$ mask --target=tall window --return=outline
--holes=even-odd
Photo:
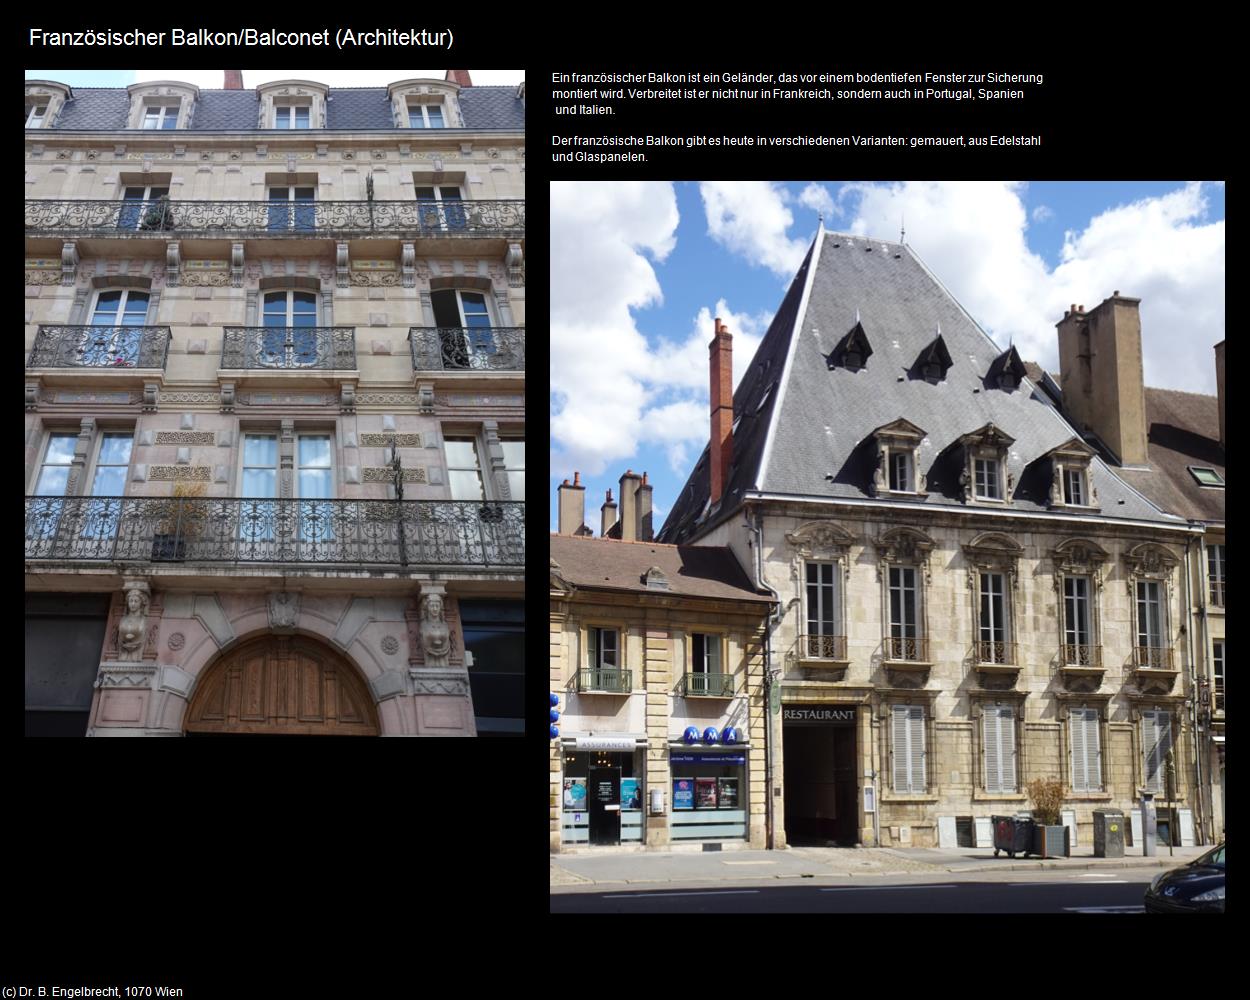
[[[437,290],[431,293],[431,301],[436,325],[439,329],[443,367],[459,369],[475,369],[490,368],[495,364],[498,347],[495,340],[492,321],[485,294],[466,290]]]
[[[1071,505],[1085,505],[1085,492],[1084,472],[1079,469],[1064,469],[1064,477],[1065,503]]]
[[[525,501],[525,449],[524,440],[520,438],[501,438],[500,442],[502,449],[510,496],[513,501]]]
[[[142,126],[143,130],[167,130],[176,129],[180,105],[176,103],[165,105],[157,104],[145,106]]]
[[[411,128],[444,128],[445,124],[442,106],[438,104],[414,104],[409,104],[409,120]]]
[[[50,437],[34,492],[38,496],[64,496],[68,486],[68,478],[73,459],[77,437],[76,433],[52,433]]]
[[[301,500],[300,509],[301,540],[307,542],[325,542],[333,539],[332,523],[335,509],[333,504],[309,502],[315,500],[327,500],[333,497],[332,453],[331,436],[327,434],[299,435],[297,442],[297,492]]]
[[[889,567],[890,609],[890,630],[888,658],[896,660],[921,660],[919,645],[918,605],[915,567]]]
[[[452,186],[416,186],[415,195],[419,203],[420,216],[423,227],[434,229],[449,230],[464,229],[466,222],[466,217],[460,188]]]
[[[308,129],[310,125],[310,107],[306,105],[280,106],[275,106],[275,129]]]
[[[980,646],[978,653],[980,663],[1012,663],[1007,644],[1009,640],[1004,582],[1004,575],[999,573],[980,573],[980,613],[979,630]]]
[[[1065,622],[1064,645],[1064,663],[1077,666],[1095,666],[1092,654],[1090,631],[1089,577],[1064,576],[1064,618]]]
[[[247,498],[275,498],[277,494],[277,479],[278,451],[276,435],[247,434],[244,438],[243,457],[243,472],[241,496]]]
[[[988,459],[974,459],[975,483],[975,493],[978,498],[987,499],[1001,499],[1001,492],[999,484],[999,464],[996,460]]]
[[[892,706],[892,729],[893,781],[894,792],[923,794],[926,790],[924,711],[922,706],[897,706]]]
[[[819,658],[839,658],[843,653],[840,647],[838,584],[838,564],[810,562],[806,564],[806,590],[807,644],[806,655]]]
[[[1099,718],[1097,709],[1071,709],[1069,714],[1071,747],[1072,775],[1071,786],[1074,791],[1102,791],[1102,779]]]
[[[1015,711],[1011,707],[985,706],[983,710],[983,738],[985,769],[985,791],[990,792],[1015,793],[1016,789],[1016,762]]]
[[[473,660],[468,665],[472,701],[478,735],[485,736],[523,735],[525,727],[525,684],[524,603],[520,601],[472,601],[461,599],[458,603],[466,657]]]
[[[1171,714],[1164,711],[1142,711],[1142,735],[1143,769],[1146,790],[1153,793],[1161,793],[1165,792],[1167,754],[1172,745]]]
[[[894,451],[890,453],[890,490],[908,492],[912,491],[911,467],[911,456],[905,452]]]
[[[45,103],[35,103],[25,105],[26,114],[25,127],[30,129],[43,127],[48,105]]]
[[[1207,547],[1208,561],[1208,572],[1210,595],[1210,601],[1213,606],[1224,607],[1225,603],[1224,595],[1225,565],[1225,544],[1214,544]]]
[[[448,437],[444,442],[447,459],[448,477],[452,500],[465,500],[469,501],[486,500],[476,439],[471,437]]]
[[[694,673],[705,674],[721,674],[721,638],[716,635],[697,633],[692,633],[692,669]]]
[[[283,186],[269,188],[268,209],[268,230],[273,231],[312,231],[315,227],[315,187],[306,187]]]
[[[129,186],[124,188],[122,202],[119,211],[119,229],[138,229],[145,226],[157,228],[161,225],[158,212],[154,212],[161,197],[169,195],[168,186]]]
[[[91,495],[95,497],[120,497],[124,494],[126,475],[131,456],[133,437],[132,432],[103,433],[92,482]],[[89,505],[83,532],[84,537],[98,537],[111,538],[116,532],[120,511],[120,500],[94,502]]]
[[[81,348],[81,364],[100,367],[135,367],[138,362],[143,333],[141,329],[123,329],[127,327],[140,327],[145,324],[150,300],[149,293],[130,289],[99,291],[91,316],[91,326],[114,328],[108,331],[84,330]]]
[[[1214,640],[1213,645],[1213,711],[1220,712],[1225,711],[1224,691],[1225,669],[1224,665],[1225,649],[1225,640]]]
[[[1164,658],[1164,642],[1161,612],[1160,585],[1157,581],[1137,581],[1137,629],[1140,665],[1164,667],[1168,665]]]
[[[257,362],[261,367],[294,368],[316,365],[318,358],[316,326],[318,319],[317,295],[312,292],[290,290],[265,293],[263,304],[263,325],[265,329],[260,338]]]
[[[618,646],[618,634],[615,629],[597,628],[588,628],[588,655],[587,668],[593,671],[612,670],[619,669]]]

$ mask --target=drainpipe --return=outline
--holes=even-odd
[[[1200,678],[1208,679],[1209,711],[1206,717],[1206,725],[1199,753],[1199,779],[1201,783],[1201,762],[1204,756],[1209,761],[1211,733],[1211,721],[1215,714],[1214,703],[1215,698],[1214,681],[1208,668],[1209,630],[1207,587],[1203,586],[1199,590],[1201,628],[1201,669]],[[1214,813],[1209,784],[1212,778],[1209,773],[1207,787],[1203,788],[1203,811],[1206,824],[1204,830],[1211,845],[1216,843],[1214,832]],[[1198,537],[1200,566],[1199,565],[1199,579],[1207,574],[1209,565],[1204,534]],[[1195,691],[1195,703],[1199,697]]]
[[[1191,534],[1186,540],[1185,560],[1186,630],[1188,649],[1189,696],[1187,700],[1191,718],[1191,727],[1195,744],[1195,802],[1198,813],[1198,829],[1205,834],[1205,829],[1202,787],[1202,769],[1201,764],[1203,740],[1199,734],[1198,723],[1198,707],[1199,690],[1196,677],[1196,668],[1194,652],[1192,586],[1192,564],[1191,557],[1193,544],[1197,536]],[[1203,645],[1205,650],[1205,629],[1204,627]],[[1201,610],[1205,613],[1205,601]]]

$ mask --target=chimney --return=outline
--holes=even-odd
[[[632,541],[637,540],[638,531],[637,510],[638,492],[640,477],[628,470],[619,480],[620,514],[620,537],[622,541]]]
[[[726,487],[733,456],[732,435],[733,413],[732,386],[732,336],[719,318],[715,318],[715,338],[709,343],[711,436],[710,441],[710,501],[713,506],[719,503]]]
[[[652,493],[653,487],[647,482],[647,473],[644,472],[637,493],[637,538],[641,541],[653,541],[652,513]]]
[[[601,507],[601,537],[607,538],[612,527],[616,524],[617,518],[617,504],[613,501],[611,491],[609,488],[606,492],[606,499],[604,503]]]
[[[445,80],[451,82],[458,84],[461,88],[467,88],[472,86],[469,71],[465,70],[447,70]]]
[[[242,76],[242,72],[237,70],[228,70],[224,72],[224,89],[231,90],[244,90]]]
[[[579,482],[580,472],[575,472],[572,485],[566,478],[558,489],[558,533],[562,535],[574,535],[579,533],[584,521],[584,488]]]
[[[1089,312],[1081,305],[1074,304],[1057,325],[1064,410],[1076,424],[1095,433],[1125,465],[1146,465],[1147,458],[1139,299],[1123,296],[1116,290],[1111,297]]]
[[[1220,429],[1220,441],[1221,447],[1225,447],[1225,387],[1224,364],[1224,347],[1225,343],[1222,339],[1215,347],[1217,375],[1217,385]]]

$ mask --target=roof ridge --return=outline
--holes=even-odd
[[[1146,390],[1161,392],[1167,392],[1186,395],[1195,396],[1205,399],[1218,400],[1218,394],[1198,393],[1186,390],[1174,389],[1164,387],[1144,386]]]

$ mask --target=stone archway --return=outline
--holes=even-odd
[[[347,659],[320,641],[303,636],[281,636],[265,635],[245,642],[221,654],[205,671],[187,708],[184,729],[189,734],[308,735],[379,735],[380,729],[377,713],[367,685]]]

